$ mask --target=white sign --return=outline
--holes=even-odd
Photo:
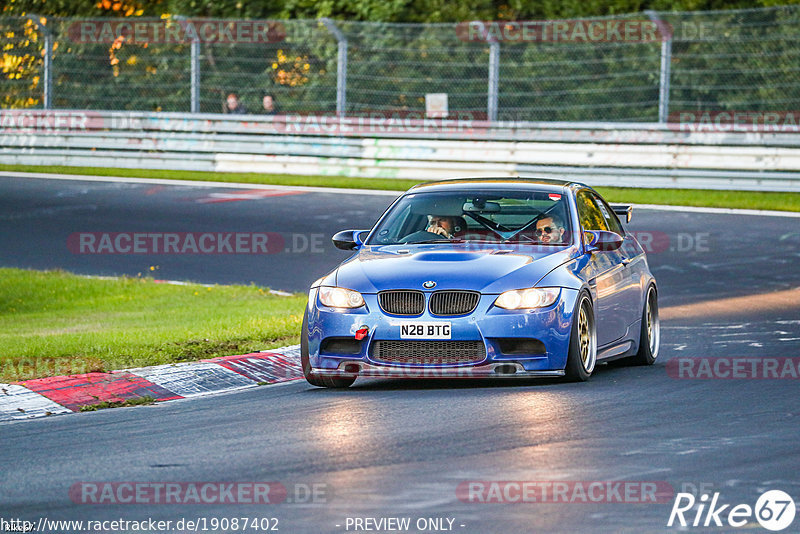
[[[431,118],[446,118],[448,115],[448,93],[429,93],[425,95],[426,109],[426,117]]]

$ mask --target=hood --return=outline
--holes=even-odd
[[[336,272],[336,285],[366,293],[371,293],[391,289],[424,289],[422,283],[432,280],[437,285],[431,290],[456,289],[472,290],[490,294],[532,286],[551,270],[575,256],[575,247],[549,249],[523,252],[520,247],[483,247],[479,250],[462,245],[444,247],[434,244],[408,245],[368,246],[340,265]]]

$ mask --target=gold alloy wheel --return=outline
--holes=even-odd
[[[648,293],[647,306],[647,332],[650,352],[654,360],[658,354],[660,339],[660,325],[657,308],[655,291],[651,288]]]
[[[588,301],[584,301],[580,307],[578,322],[579,345],[581,361],[584,368],[587,372],[591,373],[594,367],[596,358],[595,339],[595,332],[589,310],[587,305]]]

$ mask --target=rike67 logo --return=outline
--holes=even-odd
[[[791,496],[780,490],[771,490],[762,494],[757,500],[753,508],[748,504],[723,504],[719,502],[720,492],[715,492],[709,501],[709,494],[702,494],[698,500],[692,493],[677,493],[667,524],[668,527],[676,526],[685,527],[732,527],[737,528],[746,526],[751,527],[755,525],[754,518],[761,527],[771,531],[782,531],[791,525],[795,517],[796,511],[795,504]]]

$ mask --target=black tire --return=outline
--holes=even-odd
[[[636,355],[628,359],[632,365],[651,365],[657,360],[660,344],[660,323],[658,313],[658,307],[657,290],[653,284],[648,287],[642,314],[639,345],[638,351]]]
[[[597,359],[596,326],[592,303],[588,293],[583,292],[579,295],[573,315],[572,327],[565,373],[567,379],[573,381],[587,381],[596,367]]]
[[[312,372],[310,362],[308,344],[308,309],[305,309],[301,334],[301,362],[304,376],[308,383],[314,386],[332,388],[346,388],[353,384],[357,376],[347,377],[336,377],[321,375]]]

